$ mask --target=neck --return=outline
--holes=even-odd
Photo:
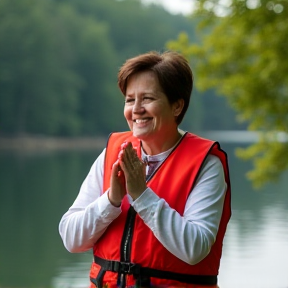
[[[142,141],[142,147],[146,154],[149,155],[156,155],[164,152],[175,146],[177,143],[181,138],[183,134],[181,130],[177,130],[167,139],[158,139],[155,141]]]

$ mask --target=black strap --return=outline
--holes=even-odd
[[[90,277],[90,281],[94,284],[97,286],[95,287],[102,288],[103,280],[104,276],[106,272],[106,271],[102,266],[96,278],[94,278]]]
[[[151,277],[163,279],[174,280],[181,282],[190,284],[207,285],[217,285],[217,275],[194,275],[177,273],[173,272],[154,269],[146,267],[142,267],[138,264],[107,260],[96,256],[94,256],[95,263],[101,266],[100,274],[101,270],[115,272],[119,274],[127,274],[134,275],[135,278],[146,278]],[[96,286],[99,288],[102,286]]]

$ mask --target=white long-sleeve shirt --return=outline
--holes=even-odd
[[[159,197],[148,187],[141,196],[134,201],[130,196],[126,196],[131,204],[147,226],[151,229],[157,239],[161,242],[164,247],[177,257],[186,262],[192,265],[197,263],[207,256],[216,238],[222,213],[226,190],[226,186],[222,164],[217,156],[208,155],[197,178],[196,183],[187,200],[183,216],[170,207],[165,200]],[[59,225],[59,231],[66,249],[71,252],[82,252],[91,249],[96,241],[101,237],[110,223],[120,215],[121,211],[121,207],[114,207],[110,202],[108,198],[107,191],[102,194],[103,188],[104,161],[106,149],[104,149],[92,166],[80,189],[79,193],[73,204],[63,216]],[[150,156],[162,160],[170,153],[167,151],[158,155]]]

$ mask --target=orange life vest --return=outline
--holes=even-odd
[[[125,286],[135,285],[135,271],[143,271],[154,286],[197,287],[192,284],[202,284],[198,287],[216,287],[218,272],[222,250],[222,244],[227,224],[231,215],[230,198],[230,183],[226,153],[222,150],[217,142],[201,138],[191,133],[186,133],[175,148],[157,170],[147,184],[158,196],[162,198],[181,215],[183,215],[186,201],[194,185],[202,165],[208,154],[216,155],[221,160],[224,170],[227,188],[221,220],[215,243],[213,245],[209,254],[201,261],[194,265],[189,265],[172,254],[160,243],[149,228],[135,212],[131,217],[131,207],[126,196],[124,197],[121,206],[122,212],[108,227],[104,234],[95,244],[93,250],[97,264],[93,261],[90,273],[90,280],[100,288],[101,284],[114,288],[119,281],[120,269],[125,276]],[[139,140],[132,136],[132,132],[112,133],[107,143],[104,170],[103,192],[107,190],[110,186],[111,167],[117,159],[121,144],[126,141],[130,141],[137,149],[139,158],[141,154],[141,144]],[[128,259],[123,259],[125,252],[129,248]],[[130,220],[133,226],[128,230]],[[131,264],[125,266],[124,261]],[[95,287],[92,283],[90,287]],[[135,268],[133,263],[137,264]]]

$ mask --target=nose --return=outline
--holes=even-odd
[[[141,99],[136,99],[133,106],[132,111],[132,112],[138,114],[136,113],[140,114],[138,113],[143,113],[145,109],[144,108],[142,104],[142,103]]]

